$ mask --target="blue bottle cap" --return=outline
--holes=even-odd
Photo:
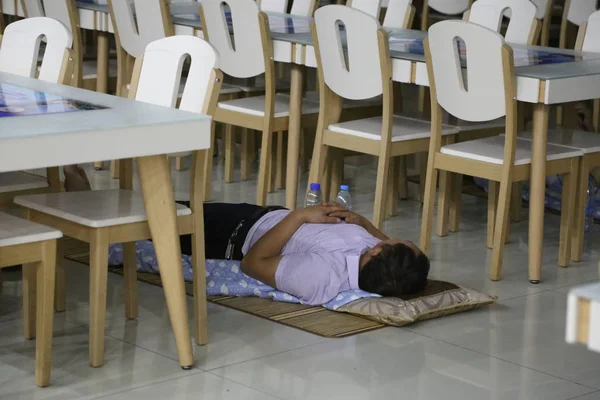
[[[310,190],[314,191],[318,191],[321,190],[321,185],[318,183],[311,183],[310,186]]]
[[[344,191],[348,191],[349,189],[349,185],[342,185],[341,184],[340,189]]]

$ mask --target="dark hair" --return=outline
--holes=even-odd
[[[430,267],[430,263],[428,257],[423,254],[416,255],[415,250],[404,244],[396,244],[394,245],[385,245],[379,254],[370,259],[364,266],[359,274],[359,286],[362,290],[384,296],[398,296],[416,293],[424,290],[427,284],[427,278]]]

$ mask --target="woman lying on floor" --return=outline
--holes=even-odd
[[[241,269],[247,275],[283,292],[296,296],[306,304],[317,305],[327,303],[341,292],[356,289],[385,296],[399,296],[421,291],[426,287],[430,261],[413,243],[396,239],[391,239],[377,229],[365,218],[335,204],[329,204],[291,211],[278,207],[263,207],[247,204],[205,203],[204,208],[206,258],[241,260]],[[182,236],[182,254],[191,254],[191,236]]]

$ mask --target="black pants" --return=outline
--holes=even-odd
[[[231,258],[237,260],[242,260],[241,247],[250,229],[262,216],[271,211],[279,209],[283,209],[283,207],[265,207],[244,203],[239,204],[217,203],[204,203],[204,230],[206,259],[224,259],[229,241],[233,233],[239,226],[242,221],[244,222],[238,231],[235,240],[236,246]],[[180,236],[181,248],[183,254],[191,255],[192,251],[191,235]],[[189,202],[178,202],[180,203],[189,206]]]

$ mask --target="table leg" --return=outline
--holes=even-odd
[[[109,36],[108,32],[98,32],[97,45],[97,70],[96,91],[102,93],[107,93],[108,87],[108,82],[109,46]]]
[[[298,190],[299,159],[300,153],[300,143],[302,112],[302,93],[305,67],[300,65],[291,64],[290,110],[288,134],[287,170],[286,183],[286,207],[293,211],[296,207]]]
[[[545,104],[539,103],[534,105],[533,120],[532,159],[530,186],[530,207],[529,230],[529,278],[531,283],[539,283],[541,278],[541,274],[543,247],[545,185],[546,171],[547,139],[549,107]]]
[[[138,171],[141,185],[150,229],[154,243],[172,327],[175,338],[180,364],[185,369],[191,369],[193,362],[193,358],[181,259],[181,252],[176,221],[175,204],[168,160],[167,156],[151,156],[138,159]]]

